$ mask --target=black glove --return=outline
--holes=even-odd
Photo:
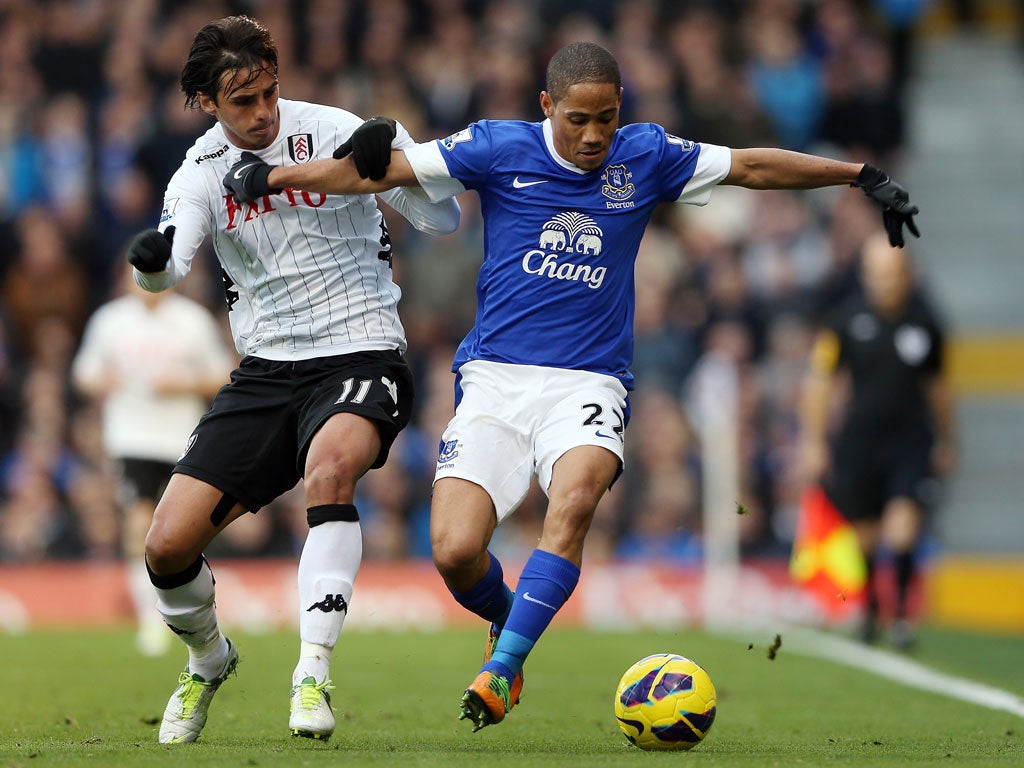
[[[253,153],[246,151],[241,154],[239,159],[231,168],[225,176],[223,180],[224,185],[233,193],[238,202],[251,202],[266,195],[278,193],[282,190],[269,188],[268,181],[269,172],[275,167],[264,162]]]
[[[157,273],[165,270],[171,255],[175,226],[171,225],[162,233],[156,229],[148,229],[136,235],[129,246],[127,257],[130,264],[143,273]]]
[[[376,116],[366,121],[353,132],[352,136],[335,150],[332,157],[339,160],[351,153],[358,172],[361,178],[369,178],[376,181],[384,178],[391,160],[391,144],[397,133],[396,121],[382,116]]]
[[[898,184],[890,179],[886,173],[871,165],[865,164],[852,186],[862,188],[865,194],[882,206],[883,222],[892,247],[904,247],[903,224],[916,237],[920,237],[920,233],[912,217],[919,213],[919,209],[910,203],[908,193]]]

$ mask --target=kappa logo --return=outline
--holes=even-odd
[[[312,159],[313,153],[313,138],[311,133],[303,133],[289,136],[287,140],[289,157],[296,163],[305,163]]]
[[[194,162],[198,165],[207,160],[219,158],[229,151],[229,146],[225,144],[218,150],[205,154],[197,156]]]
[[[347,603],[343,594],[333,594],[327,593],[323,600],[313,603],[310,607],[306,609],[306,612],[311,612],[315,610],[319,610],[326,613],[337,612],[342,612],[347,613]]]
[[[603,249],[603,231],[591,217],[578,212],[564,212],[554,216],[543,226],[538,242],[539,248],[529,250],[524,256],[521,263],[524,271],[529,274],[551,279],[582,282],[592,289],[600,288],[607,272],[607,267],[560,260],[563,255],[572,254],[595,257],[600,255]]]

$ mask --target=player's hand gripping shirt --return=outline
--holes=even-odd
[[[287,189],[241,205],[223,185],[221,180],[243,151],[230,144],[219,122],[196,141],[167,187],[159,230],[175,226],[172,258],[166,272],[149,275],[136,272],[137,283],[149,290],[161,290],[176,283],[190,271],[193,257],[208,234],[221,265],[231,328],[238,352],[270,359],[295,360],[373,349],[405,348],[405,335],[396,308],[402,292],[391,279],[391,240],[373,195],[341,196]],[[272,144],[254,154],[272,165],[292,165],[328,157],[364,120],[338,108],[279,99],[280,132]],[[459,211],[453,200],[442,206],[430,202],[421,190],[410,188],[385,191],[380,196],[423,232],[448,233],[457,226]],[[393,146],[400,148],[414,145],[407,131],[400,125]]]
[[[614,375],[630,388],[635,297],[633,268],[643,233],[655,207],[666,200],[706,205],[713,187],[728,175],[731,163],[729,148],[686,141],[653,124],[634,124],[618,129],[603,168],[587,172],[561,158],[554,148],[550,122],[481,121],[443,140],[419,145],[405,152],[424,190],[436,201],[472,188],[479,193],[484,221],[485,254],[477,284],[478,305],[475,325],[457,351],[454,368],[472,359],[590,371]]]

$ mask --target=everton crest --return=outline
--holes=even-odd
[[[601,190],[603,195],[615,201],[621,201],[630,198],[636,191],[635,185],[630,182],[632,175],[623,164],[606,167],[601,177],[604,182]]]

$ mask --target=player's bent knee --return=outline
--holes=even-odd
[[[202,555],[183,558],[179,556],[169,557],[157,551],[152,552],[147,548],[145,559],[146,567],[151,583],[160,588],[168,589],[188,583],[195,579],[201,569],[204,559]]]
[[[356,481],[366,472],[372,462],[372,457],[348,457],[339,455],[328,459],[320,459],[308,467],[304,479],[306,498],[334,499],[354,497]]]
[[[559,498],[557,502],[550,505],[545,518],[545,531],[561,532],[565,535],[570,536],[577,535],[581,530],[584,534],[589,527],[594,515],[598,499],[591,494],[586,492],[575,493],[571,492]]]
[[[145,559],[148,567],[152,573],[164,575],[179,573],[193,566],[197,559],[201,557],[201,548],[197,548],[195,544],[164,535],[159,529],[151,528],[146,540],[144,550]]]
[[[472,544],[464,539],[457,542],[447,539],[432,541],[432,553],[435,567],[445,580],[475,575],[480,569],[486,553],[486,547]]]

